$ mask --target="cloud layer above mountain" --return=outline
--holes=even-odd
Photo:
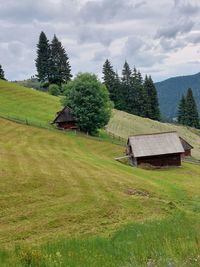
[[[200,1],[196,0],[129,0],[125,1],[117,0],[22,0],[19,1],[11,0],[4,1],[0,0],[0,23],[1,27],[0,36],[0,64],[2,64],[8,79],[25,79],[36,73],[34,60],[36,56],[36,46],[40,32],[43,30],[51,41],[54,32],[62,42],[70,58],[73,74],[82,71],[96,72],[101,78],[101,71],[102,65],[106,58],[110,59],[116,70],[120,73],[123,64],[126,59],[132,67],[135,66],[144,73],[151,74],[155,80],[160,80],[172,75],[191,74],[199,71],[200,67],[199,63],[200,57],[200,23],[198,19],[200,12]]]

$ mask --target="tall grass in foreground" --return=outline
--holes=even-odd
[[[58,266],[67,267],[113,267],[133,267],[131,266],[139,267],[146,266],[150,267],[159,266],[173,267],[177,266],[186,267],[194,266],[195,267],[200,266],[200,225],[197,219],[187,217],[179,213],[174,216],[164,220],[148,222],[141,224],[131,224],[119,231],[109,238],[96,238],[85,240],[62,240],[46,244],[38,248],[30,248],[22,247],[16,248],[15,252],[8,254],[2,251],[0,254],[1,266],[29,266],[54,267]]]

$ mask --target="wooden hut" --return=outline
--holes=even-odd
[[[180,136],[180,140],[184,149],[184,153],[182,155],[183,159],[185,157],[189,157],[192,155],[191,152],[192,148],[193,150],[193,146],[189,144],[186,140],[181,137]]]
[[[64,107],[61,111],[57,112],[56,117],[52,123],[52,124],[56,124],[57,128],[60,129],[78,129],[77,120],[75,116],[73,115],[72,110],[68,107]]]
[[[181,156],[183,152],[184,154],[184,149],[180,140],[176,132],[166,132],[164,133],[146,134],[142,135],[138,135],[132,136],[128,138],[127,147],[127,155],[129,156],[130,162],[133,165],[149,164],[153,166],[161,167],[168,166],[181,166]]]

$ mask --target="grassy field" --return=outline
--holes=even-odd
[[[194,217],[187,217],[181,213],[176,213],[172,216],[166,219],[159,221],[148,222],[141,224],[136,223],[128,225],[110,237],[97,237],[86,239],[76,239],[66,240],[62,239],[36,247],[22,246],[17,246],[14,251],[10,252],[4,250],[0,251],[1,266],[6,267],[14,266],[19,267],[31,266],[38,267],[75,267],[79,266],[90,267],[142,267],[154,266],[161,267],[165,266],[190,267],[199,267],[200,263],[200,256],[199,252],[200,246],[199,240],[200,238],[198,220]]]
[[[200,194],[200,166],[186,163],[180,168],[176,168],[161,170],[147,170],[136,168],[117,162],[114,158],[124,153],[124,146],[116,145],[102,139],[69,132],[67,133],[20,124],[1,118],[0,123],[0,266],[36,267],[77,266],[85,267],[116,266],[122,267],[141,266],[200,266]],[[28,118],[31,124],[46,127],[60,106],[59,99],[40,92],[24,88],[5,82],[0,82],[0,115],[23,121]],[[125,137],[123,125],[127,121],[119,118],[126,115],[136,119],[130,121],[131,125],[137,121],[137,131],[142,131],[146,126],[146,120],[140,118],[115,111],[114,116],[109,124],[108,129]],[[153,128],[154,122],[147,120],[149,132]],[[191,132],[193,138],[199,138],[196,134]],[[112,125],[118,125],[117,129]]]
[[[178,126],[173,124],[166,123],[162,123],[145,118],[143,118],[133,115],[121,111],[115,110],[113,110],[113,115],[107,127],[107,131],[123,138],[127,139],[127,137],[133,135],[138,134],[142,134],[160,132],[173,131],[177,131],[181,137],[185,138],[194,148],[192,151],[194,157],[200,159],[200,131],[182,126]]]
[[[106,238],[121,227],[134,222],[144,223],[149,220],[158,220],[172,215],[177,212],[184,212],[187,217],[195,217],[190,224],[194,229],[199,225],[195,222],[200,219],[199,215],[200,209],[200,167],[192,164],[186,164],[181,168],[151,171],[133,168],[116,162],[113,158],[123,152],[123,147],[84,136],[77,136],[72,133],[65,134],[61,132],[52,131],[14,123],[6,120],[0,119],[0,163],[0,213],[0,246],[10,248],[17,244],[41,244],[48,241],[53,243],[57,250],[56,240],[62,238],[86,238],[98,235]],[[98,238],[96,253],[103,255],[104,251],[97,252],[102,241]],[[86,251],[90,254],[90,241],[85,241]],[[105,238],[108,246],[111,242]],[[92,255],[88,256],[88,260],[92,260]],[[71,266],[78,266],[75,261]],[[191,246],[196,247],[194,241]],[[101,266],[97,265],[86,265],[84,266]],[[128,260],[125,255],[124,261]],[[72,241],[70,246],[74,246]],[[75,244],[74,253],[76,248]]]
[[[11,83],[6,81],[0,80],[0,116],[3,116],[7,118],[10,118],[40,126],[45,127],[49,126],[50,122],[55,118],[55,114],[61,107],[60,101],[58,97],[55,97],[43,92],[28,88],[23,87],[15,83]]]

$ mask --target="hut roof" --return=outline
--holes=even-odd
[[[137,158],[142,157],[159,155],[170,154],[179,153],[183,153],[184,151],[183,147],[179,138],[179,137],[176,132],[165,132],[163,133],[148,134],[142,135],[138,135],[129,137],[129,142],[132,148],[133,155]]]
[[[193,149],[193,146],[189,144],[186,140],[181,137],[180,138],[181,142],[183,146],[184,150],[188,150]]]
[[[73,114],[71,108],[70,108],[66,106],[67,107],[64,107],[61,111],[57,112],[57,115],[53,122],[53,123],[68,122],[76,122],[77,120],[75,116]]]

